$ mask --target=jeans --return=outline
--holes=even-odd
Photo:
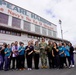
[[[66,56],[67,61],[68,59],[69,67],[71,65],[70,56]]]
[[[0,70],[4,69],[1,67],[3,67],[2,63],[3,65],[3,58],[1,54],[0,57]]]
[[[2,56],[3,60],[1,68],[1,69],[5,68],[2,66],[4,66],[4,62],[5,60],[3,54]]]
[[[10,58],[7,57],[9,56],[5,56],[5,70],[8,70],[9,68],[10,62]]]
[[[71,56],[70,54],[70,59],[72,63],[73,66],[74,64],[74,54],[72,54]]]

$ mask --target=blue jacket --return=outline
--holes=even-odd
[[[70,51],[70,47],[69,46],[65,46],[64,53],[67,55],[65,56],[70,56],[69,49]]]
[[[25,53],[25,48],[21,46],[20,45],[18,52],[19,50],[19,55],[24,55]]]
[[[64,54],[64,47],[60,46],[59,46],[58,50],[59,48],[59,53],[60,57],[64,57],[65,55]],[[61,52],[62,54],[60,54]],[[63,53],[62,53],[62,52],[63,52]]]
[[[4,52],[6,52],[5,56],[9,57],[11,54],[11,48],[5,48]]]

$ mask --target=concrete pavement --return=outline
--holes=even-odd
[[[4,72],[6,71],[0,71],[0,75],[76,75],[76,65],[74,68],[68,69],[69,68],[61,69],[42,69],[36,70],[34,69],[30,71],[26,70],[22,71],[16,71],[18,70],[11,71],[13,70],[8,71]],[[75,55],[75,63],[76,61],[76,53]]]

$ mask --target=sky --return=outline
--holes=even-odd
[[[37,14],[42,17],[53,23],[57,25],[57,37],[60,38],[61,38],[61,34],[59,22],[59,18],[62,22],[61,26],[62,24],[63,34],[63,38],[72,42],[74,46],[75,43],[76,45],[76,0],[5,0],[19,6],[24,8],[30,11],[35,13],[36,14]]]

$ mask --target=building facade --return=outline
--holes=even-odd
[[[4,0],[0,0],[0,42],[5,42],[10,43],[16,41],[21,41],[25,43],[26,45],[27,43],[30,39],[37,40],[38,38],[38,40],[43,36],[47,39],[45,40],[49,39],[59,41],[61,41],[61,39],[57,38],[57,26],[54,24],[35,14],[27,10],[15,5],[8,2]]]

